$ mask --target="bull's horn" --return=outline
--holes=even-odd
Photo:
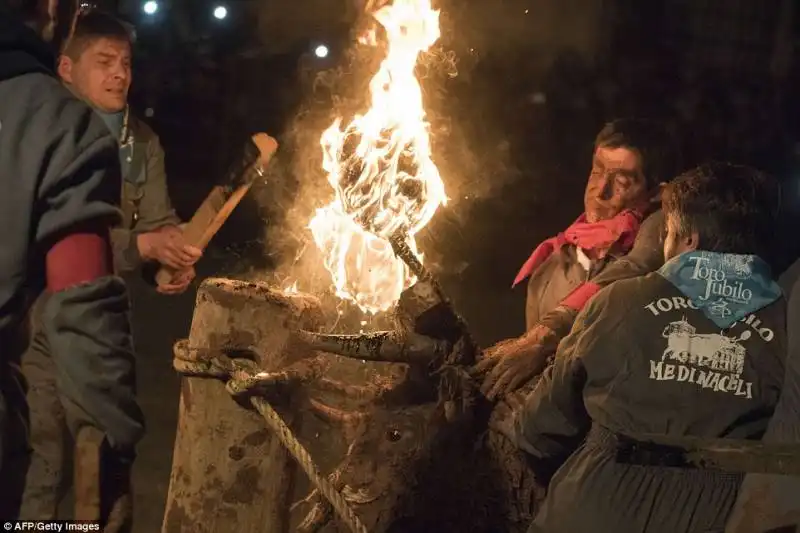
[[[314,386],[319,389],[344,395],[347,397],[359,399],[371,399],[375,397],[381,392],[382,388],[376,385],[367,386],[357,385],[352,385],[323,376],[314,382]]]
[[[302,330],[296,334],[299,339],[314,349],[353,358],[373,361],[410,363],[415,362],[426,363],[437,357],[446,355],[450,349],[446,341],[441,341],[422,335],[411,333],[406,334],[393,331],[387,331],[356,335],[326,334],[315,333]]]
[[[312,398],[309,401],[314,412],[327,421],[340,424],[352,424],[356,423],[365,416],[365,413],[357,411],[349,412],[339,409],[330,406]]]

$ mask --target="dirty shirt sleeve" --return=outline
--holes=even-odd
[[[161,227],[180,224],[180,220],[173,209],[169,195],[165,167],[165,157],[163,149],[157,136],[154,134],[147,146],[146,164],[147,168],[147,180],[145,186],[145,192],[140,204],[138,220],[134,227],[134,231],[138,233],[152,231]]]
[[[139,252],[136,238],[138,234],[152,231],[164,226],[181,224],[172,206],[168,192],[164,160],[164,153],[157,136],[153,133],[151,140],[147,143],[146,154],[146,181],[143,187],[144,193],[139,204],[138,219],[131,228],[117,228],[112,233],[112,240],[114,247],[115,267],[120,274],[137,270],[142,264],[142,259]]]
[[[105,277],[52,293],[43,311],[43,325],[57,370],[59,388],[66,402],[75,408],[67,411],[68,422],[73,431],[89,424],[103,431],[112,445],[119,449],[132,449],[143,433],[143,416],[135,397],[135,366],[130,326],[128,292],[122,280],[113,276]],[[120,169],[116,142],[93,111],[76,100],[64,105],[61,113],[53,119],[63,130],[57,134],[49,151],[51,158],[44,163],[45,174],[37,190],[40,214],[36,224],[36,239],[43,249],[70,234],[88,229],[101,230],[119,222]]]
[[[607,325],[599,313],[607,300],[602,291],[578,316],[571,332],[558,346],[555,363],[544,372],[538,385],[527,398],[514,423],[515,439],[518,446],[538,461],[550,464],[559,463],[571,454],[583,439],[592,423],[584,405],[583,392],[587,377],[586,361],[598,357],[603,338],[609,339],[603,332]]]
[[[663,212],[659,210],[652,214],[644,221],[638,234],[633,247],[627,255],[619,258],[609,265],[599,274],[590,281],[581,285],[572,293],[554,310],[541,318],[540,323],[555,332],[558,339],[562,338],[569,333],[578,313],[595,294],[603,288],[617,281],[645,275],[655,271],[663,265],[663,247],[661,241],[661,234],[664,221]]]

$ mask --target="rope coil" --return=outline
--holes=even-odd
[[[182,340],[175,343],[173,365],[177,372],[184,376],[213,378],[225,381],[226,390],[234,397],[249,396],[250,402],[263,417],[269,427],[303,470],[317,489],[331,505],[337,514],[353,533],[368,533],[366,528],[342,495],[328,479],[322,475],[309,453],[294,435],[289,427],[266,399],[257,395],[267,386],[283,380],[287,374],[261,372],[256,362],[247,359],[231,358],[217,351],[192,348],[188,345],[188,340]]]

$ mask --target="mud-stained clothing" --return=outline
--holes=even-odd
[[[612,250],[611,254],[601,261],[592,262],[573,245],[567,244],[551,255],[532,273],[527,285],[526,322],[528,330],[540,323],[554,331],[558,340],[567,335],[574,322],[578,311],[561,303],[578,290],[587,299],[601,288],[619,280],[647,274],[656,270],[663,264],[663,249],[660,238],[663,225],[663,215],[660,209],[646,218],[640,226],[632,248],[624,255]],[[527,460],[503,434],[491,431],[488,442],[497,465],[504,473],[510,497],[515,505],[509,509],[509,533],[526,531],[543,497],[544,491],[543,486],[550,473],[544,469],[533,473]],[[522,397],[533,389],[538,381],[538,376],[512,395]],[[500,410],[495,410],[492,415],[493,422],[503,420],[508,415]],[[568,304],[578,307],[586,303],[574,300]]]
[[[748,474],[743,482],[740,493],[726,529],[726,533],[768,533],[772,531],[800,531],[800,477],[759,474]],[[787,327],[788,331],[788,347],[785,379],[780,399],[762,441],[768,443],[800,445],[800,283],[795,273],[800,267],[799,261],[785,274],[786,282],[782,276],[781,284],[788,299]]]
[[[53,58],[34,32],[19,21],[0,0],[0,190],[0,226],[4,227],[0,259],[0,435],[0,518],[14,518],[21,492],[19,469],[27,460],[27,406],[19,363],[28,333],[23,323],[29,303],[45,286],[45,257],[51,246],[70,234],[108,229],[119,222],[119,165],[114,141],[103,124],[86,105],[74,98],[51,73]],[[102,430],[115,449],[131,452],[143,433],[143,416],[135,400],[133,355],[130,334],[128,291],[120,278],[109,276],[51,293],[42,310],[43,324],[52,347],[54,372],[58,375],[58,392],[76,408],[67,421],[73,431],[89,424]]]
[[[30,321],[31,342],[22,360],[22,368],[28,384],[27,399],[30,409],[30,446],[32,450],[20,515],[24,519],[48,520],[56,518],[58,505],[69,483],[67,467],[71,457],[67,427],[67,416],[74,407],[69,400],[53,393],[57,389],[55,363],[51,356],[51,347],[42,327],[42,312],[45,301],[39,301],[33,308]],[[136,235],[168,225],[178,225],[179,221],[169,199],[164,166],[164,154],[157,135],[144,123],[131,114],[129,120],[120,115],[117,128],[113,116],[100,114],[113,132],[124,130],[119,139],[119,155],[122,173],[121,205],[122,209],[122,223],[111,232],[115,269],[121,275],[141,274],[149,281],[156,269],[143,262],[136,243]]]
[[[662,210],[658,210],[646,218],[639,229],[633,247],[623,254],[613,252],[602,261],[589,262],[573,244],[563,247],[560,254],[553,254],[529,279],[526,306],[526,318],[527,330],[541,323],[562,337],[569,333],[578,312],[594,293],[616,281],[649,274],[663,265],[663,247],[660,240],[664,221]],[[574,298],[565,301],[574,292]]]
[[[686,285],[703,252],[680,255],[654,274],[617,282],[599,292],[580,313],[572,331],[560,344],[554,365],[547,369],[515,420],[516,442],[537,465],[561,464],[552,480],[546,500],[528,531],[578,533],[599,531],[665,533],[721,531],[735,499],[741,477],[734,474],[619,464],[615,462],[615,440],[618,435],[662,434],[660,435],[760,439],[778,400],[783,379],[785,354],[785,301],[775,283],[762,273],[766,265],[757,260],[758,269],[743,260],[721,274],[702,269],[691,286]],[[716,301],[733,291],[734,300]]]

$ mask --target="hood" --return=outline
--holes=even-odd
[[[0,81],[5,80],[21,75],[36,72],[53,74],[55,59],[53,54],[46,43],[14,13],[4,0],[0,0]]]

